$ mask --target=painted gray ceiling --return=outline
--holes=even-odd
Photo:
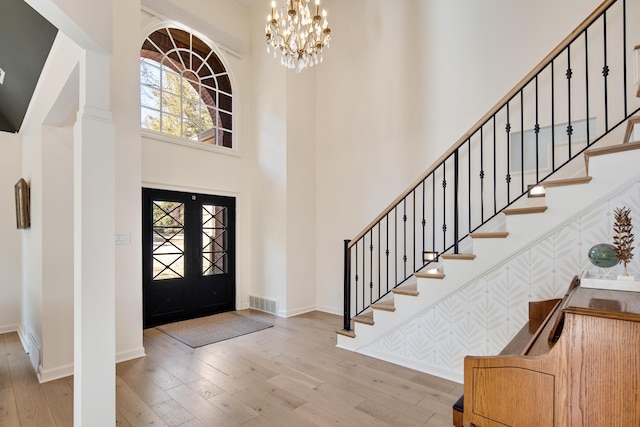
[[[32,96],[58,30],[22,0],[2,0],[2,9],[0,13],[0,68],[5,71],[4,84],[0,85],[0,131],[13,132],[19,131]]]

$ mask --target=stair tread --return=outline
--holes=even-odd
[[[434,279],[444,279],[445,275],[444,273],[440,272],[419,272],[415,274],[415,277],[421,278]]]
[[[373,317],[373,313],[374,312],[370,311],[369,312],[363,313],[359,315],[352,318],[352,321],[369,325],[373,325],[374,323]]]
[[[625,136],[623,140],[623,143],[633,143],[630,139],[633,129],[636,124],[640,124],[640,115],[636,116],[634,116],[629,118],[627,123],[627,127],[625,132]],[[639,87],[639,95],[637,96],[640,96],[640,84]]]
[[[414,285],[410,285],[399,287],[392,289],[392,292],[395,294],[413,296],[418,296],[419,294],[418,290],[417,289],[417,284],[412,284]]]
[[[476,254],[468,254],[464,253],[466,254],[442,254],[441,257],[442,259],[461,260],[472,260],[476,258]]]
[[[547,210],[547,206],[536,206],[517,208],[513,208],[505,209],[501,212],[506,215],[520,215],[525,214],[542,213]]]
[[[542,181],[541,185],[546,188],[555,187],[567,186],[572,185],[578,185],[585,184],[589,183],[593,178],[589,176],[585,176],[583,177],[577,177],[573,178],[561,179],[546,181]]]
[[[371,308],[377,310],[388,311],[392,312],[395,311],[395,307],[393,299],[389,300],[381,301],[371,305]]]
[[[610,154],[628,151],[638,149],[640,149],[640,142],[634,142],[630,143],[625,143],[602,147],[588,149],[584,153],[585,158],[594,156]]]
[[[355,332],[353,329],[348,331],[346,331],[343,329],[340,329],[336,330],[336,333],[350,338],[355,338]]]
[[[498,232],[478,232],[470,233],[470,237],[475,238],[506,238],[509,234],[508,232],[504,231],[505,232],[502,231]]]

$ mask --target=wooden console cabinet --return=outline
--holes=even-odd
[[[488,357],[466,357],[464,364],[464,395],[463,426],[468,427],[584,427],[640,426],[640,293],[582,288],[576,276],[565,298],[552,302],[556,305],[543,320],[537,323],[532,315],[530,322],[500,355]]]

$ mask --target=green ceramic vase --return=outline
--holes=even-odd
[[[590,249],[588,253],[588,257],[591,263],[597,267],[604,268],[609,268],[617,265],[619,261],[617,253],[615,247],[610,244],[602,243],[594,246]]]

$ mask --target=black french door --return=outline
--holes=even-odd
[[[231,197],[217,196],[142,188],[142,205],[143,295],[144,328],[151,327],[166,323],[218,313],[235,309],[235,199]]]

